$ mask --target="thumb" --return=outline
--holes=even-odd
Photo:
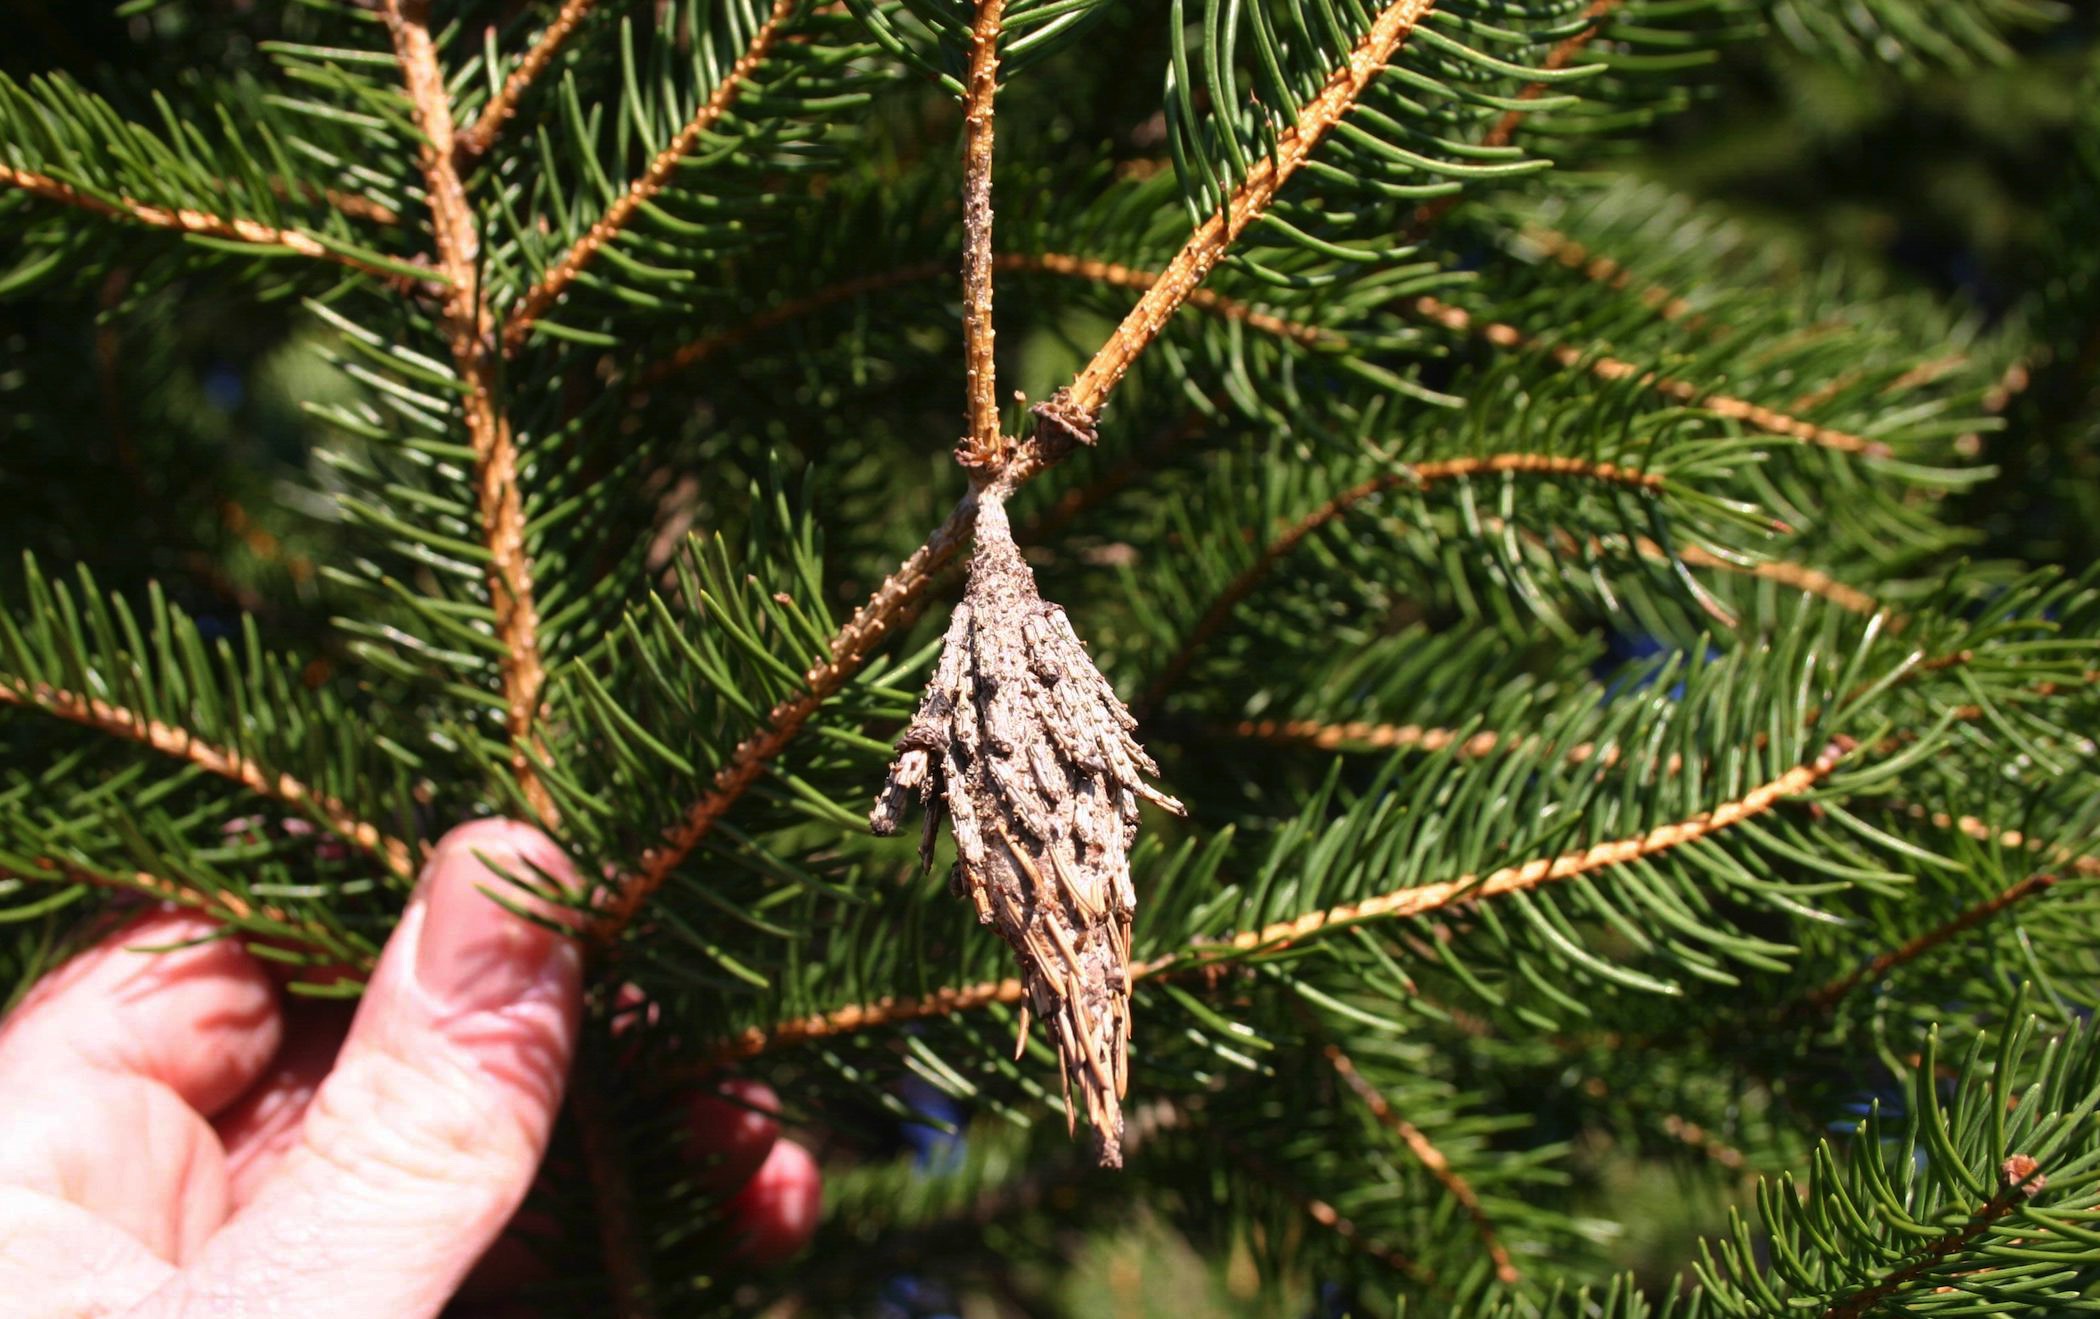
[[[574,940],[522,919],[489,899],[483,888],[530,902],[489,867],[531,883],[537,872],[574,889],[580,882],[563,852],[536,830],[507,821],[483,821],[454,830],[437,847],[412,903],[379,962],[335,1065],[306,1110],[298,1141],[249,1202],[139,1314],[232,1312],[267,1298],[269,1312],[319,1317],[435,1315],[512,1215],[533,1179],[557,1111],[577,1031],[581,952]]]

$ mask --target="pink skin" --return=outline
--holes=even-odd
[[[17,1315],[295,1314],[308,1317],[435,1315],[474,1270],[477,1293],[502,1288],[506,1242],[498,1242],[533,1178],[558,1110],[578,1027],[581,970],[577,944],[509,914],[478,891],[497,882],[480,859],[522,874],[527,862],[566,884],[578,882],[565,856],[534,829],[490,820],[458,828],[441,842],[356,1011],[283,1001],[263,967],[228,939],[161,953],[140,950],[200,938],[213,928],[194,914],[148,914],[44,980],[0,1026],[0,1085],[9,1118],[0,1131],[0,1319]],[[792,1255],[813,1229],[819,1176],[806,1151],[768,1135],[762,1166],[736,1204],[754,1263]],[[727,1119],[695,1132],[694,1152],[747,1160],[751,1137]]]

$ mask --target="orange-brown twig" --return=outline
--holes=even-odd
[[[1815,760],[1796,767],[1739,798],[1646,833],[1455,880],[1412,887],[1333,907],[1135,964],[1130,972],[1136,981],[1198,973],[1212,965],[1221,947],[1243,952],[1275,950],[1325,931],[1377,919],[1400,919],[1470,905],[1636,861],[1708,838],[1813,788],[1849,753],[1850,741],[1834,740]],[[1019,1003],[1024,991],[1018,978],[947,989],[910,999],[885,998],[742,1032],[718,1051],[714,1061],[730,1061],[809,1041],[992,1005]]]
[[[1057,274],[1123,288],[1150,290],[1160,282],[1164,274],[1106,261],[1060,253],[1007,253],[996,258],[997,269]],[[1293,321],[1257,310],[1241,300],[1198,287],[1188,290],[1183,299],[1189,305],[1224,318],[1241,322],[1254,329],[1309,346],[1336,345],[1344,341],[1339,334],[1316,325]]]
[[[1464,1209],[1475,1225],[1501,1282],[1512,1285],[1521,1277],[1470,1184],[1450,1165],[1449,1161],[1419,1128],[1399,1113],[1381,1091],[1358,1071],[1352,1059],[1337,1045],[1328,1044],[1323,1051],[1330,1064],[1380,1123],[1397,1134],[1415,1157]]]
[[[979,0],[972,32],[965,107],[962,270],[966,387],[966,433],[957,457],[965,467],[991,473],[1003,466],[1006,444],[1001,432],[996,390],[994,295],[992,179],[995,140],[994,113],[1004,0]]]
[[[729,109],[767,55],[800,0],[776,0],[768,16],[753,33],[749,44],[691,119],[581,238],[546,270],[511,311],[502,335],[502,352],[513,355],[525,344],[537,322],[550,310],[600,249],[623,231],[640,209],[668,184],[680,162]]]
[[[480,531],[489,554],[486,581],[502,651],[501,676],[513,775],[527,804],[547,824],[557,823],[558,814],[534,761],[540,752],[535,730],[545,678],[513,433],[495,394],[501,363],[492,339],[490,312],[475,282],[479,245],[477,223],[456,165],[454,128],[444,78],[427,24],[428,0],[382,0],[382,6],[423,142],[421,153],[439,265],[449,281],[443,313],[452,358],[466,389],[463,410],[474,455]]]
[[[134,893],[217,917],[238,921],[257,914],[280,924],[293,924],[285,914],[273,908],[255,908],[235,895],[204,892],[144,871],[112,875],[39,857],[34,865],[22,869],[0,865],[0,877],[35,883],[61,882]]]
[[[1295,1197],[1313,1221],[1328,1229],[1366,1255],[1394,1271],[1426,1281],[1432,1280],[1426,1269],[1393,1246],[1364,1232],[1361,1227],[1324,1200],[1298,1192]],[[1263,1171],[1258,1164],[1257,1171]]]
[[[616,1125],[596,1069],[581,1066],[572,1076],[569,1103],[592,1196],[603,1262],[614,1293],[613,1312],[617,1319],[651,1319],[656,1313],[633,1194],[621,1132]]]
[[[2015,1153],[2004,1160],[2000,1170],[2000,1190],[1961,1225],[1936,1238],[1909,1257],[1909,1262],[1874,1284],[1837,1299],[1821,1312],[1820,1319],[1861,1319],[1880,1310],[1881,1303],[1939,1266],[1947,1257],[1963,1249],[2046,1185],[2046,1177],[2032,1156]]]
[[[289,181],[283,178],[273,177],[269,182],[270,189],[279,196],[298,196],[321,203],[351,219],[384,227],[397,226],[402,218],[394,209],[368,197],[336,189]]]
[[[0,163],[0,183],[68,206],[148,227],[262,246],[283,248],[303,256],[344,266],[399,284],[406,282],[400,272],[384,268],[332,248],[304,231],[274,227],[241,217],[225,217],[192,209],[163,207],[126,198],[112,203],[57,179]]]
[[[938,261],[927,261],[845,280],[760,312],[740,325],[688,342],[638,374],[637,384],[653,386],[689,367],[745,340],[833,305],[882,290],[941,278],[947,268]],[[1158,273],[1067,253],[1006,253],[991,257],[994,272],[1048,273],[1125,288],[1145,289],[1157,282]],[[1188,304],[1225,319],[1237,320],[1255,330],[1311,346],[1339,344],[1342,336],[1318,326],[1289,320],[1258,310],[1243,301],[1199,288],[1189,295]]]
[[[1908,813],[1914,818],[1927,820],[1936,827],[1956,830],[1977,841],[1994,842],[2003,847],[2037,853],[2047,858],[2051,865],[2084,877],[2100,877],[2100,856],[2074,853],[2071,849],[2026,836],[2017,830],[1999,829],[1974,816],[1955,817],[1945,812],[1929,812],[1921,807],[1910,807]],[[2088,674],[2087,681],[2100,680],[2100,676]]]
[[[646,853],[633,873],[618,880],[603,897],[593,930],[603,940],[620,933],[729,808],[760,775],[827,698],[841,689],[967,540],[976,515],[975,493],[966,497],[928,539],[874,594],[832,638],[830,657],[804,674],[805,691],[770,710],[763,728],[741,742],[682,821],[667,833],[663,843]]]
[[[470,161],[487,151],[514,113],[524,92],[541,74],[594,5],[596,0],[564,0],[562,7],[468,128],[458,134],[453,149],[462,161]]]
[[[1284,184],[1296,173],[1331,129],[1342,119],[1433,5],[1434,0],[1396,0],[1385,7],[1318,94],[1297,112],[1295,125],[1279,132],[1273,151],[1257,155],[1230,199],[1199,226],[1069,388],[1069,408],[1090,417],[1098,416],[1110,392],[1251,223],[1264,214]]]
[[[885,289],[939,278],[946,270],[941,262],[929,261],[884,272],[855,277],[766,309],[742,324],[683,344],[668,356],[641,370],[635,381],[643,387],[655,385],[725,349],[734,346],[762,332],[787,324],[826,307]]]
[[[243,937],[253,941],[273,944],[296,938],[326,951],[317,970],[322,980],[332,982],[340,978],[363,979],[377,962],[375,953],[347,946],[334,933],[310,921],[302,921],[279,907],[249,901],[233,893],[201,890],[146,871],[104,872],[49,858],[37,858],[25,867],[0,866],[0,880],[79,885],[138,895],[191,910],[219,921],[252,925]]]
[[[1637,379],[1640,384],[1665,396],[1773,434],[1832,449],[1875,457],[1891,457],[1892,449],[1882,442],[1815,424],[1748,401],[1705,390],[1690,382],[1667,377],[1609,356],[1590,356],[1572,345],[1551,344],[1543,350],[1563,367],[1580,367],[1605,380]],[[1517,327],[1498,322],[1477,322],[1467,311],[1426,296],[1414,301],[1413,311],[1423,319],[1460,333],[1470,334],[1498,347],[1522,350],[1534,346],[1536,341]]]
[[[1661,1120],[1662,1129],[1667,1135],[1693,1149],[1726,1170],[1740,1174],[1749,1168],[1749,1160],[1741,1151],[1698,1124],[1675,1113],[1667,1113]]]
[[[1622,5],[1623,0],[1593,0],[1585,14],[1590,25],[1555,45],[1545,58],[1542,67],[1548,72],[1566,69],[1600,34],[1607,18]],[[1464,198],[1463,192],[1454,192],[1427,202],[1418,207],[1410,225],[1411,236],[1419,238]],[[1520,106],[1507,109],[1478,143],[1483,147],[1502,147],[1511,142],[1530,110]],[[1520,90],[1515,99],[1519,102],[1531,102],[1542,96],[1548,85],[1542,81],[1533,81]]]
[[[306,785],[288,774],[271,775],[241,754],[201,741],[186,730],[138,718],[132,711],[48,685],[15,686],[0,680],[0,705],[13,704],[41,710],[53,716],[139,743],[165,755],[184,760],[317,821],[337,835],[379,858],[395,875],[409,876],[413,860],[408,844],[355,817],[337,801],[313,793]]]
[[[1860,985],[1880,980],[1891,971],[1915,959],[2025,899],[2048,890],[2057,883],[2057,876],[2046,872],[2031,875],[1984,900],[1961,910],[1947,921],[1880,955],[1867,965],[1839,977],[1798,1000],[1791,1009],[1794,1015],[1823,1015]]]
[[[1259,581],[1309,536],[1373,495],[1404,486],[1425,486],[1446,480],[1505,473],[1573,476],[1654,491],[1663,485],[1661,477],[1618,466],[1569,456],[1526,453],[1508,453],[1475,458],[1460,458],[1402,465],[1368,479],[1336,495],[1283,530],[1269,542],[1260,555],[1218,595],[1133,708],[1140,718],[1152,711],[1185,672],[1199,650],[1217,632]]]
[[[1332,926],[1420,915],[1430,911],[1464,906],[1642,859],[1692,843],[1765,812],[1784,799],[1806,792],[1832,772],[1854,745],[1847,739],[1836,739],[1812,762],[1797,766],[1739,799],[1640,835],[1503,868],[1484,876],[1468,875],[1455,880],[1418,886],[1323,910],[1233,936],[1225,945],[1242,952],[1277,949]],[[1152,975],[1201,964],[1220,945],[1212,944],[1179,951],[1132,969],[1135,975]]]
[[[1526,226],[1522,232],[1523,239],[1563,266],[1616,290],[1634,288],[1634,274],[1611,256],[1591,252],[1585,245],[1557,231],[1538,226]],[[1731,329],[1725,324],[1713,324],[1702,314],[1695,312],[1690,301],[1654,283],[1642,283],[1635,291],[1638,300],[1661,317],[1695,331],[1710,331],[1716,337],[1724,337]]]

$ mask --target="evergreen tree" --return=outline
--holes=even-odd
[[[130,0],[94,23],[29,5],[0,81],[0,518],[30,554],[0,574],[0,959],[17,994],[94,929],[93,914],[143,897],[211,913],[298,990],[352,995],[396,919],[424,849],[453,822],[510,813],[543,827],[602,878],[573,900],[593,966],[592,1037],[537,1193],[553,1314],[906,1313],[949,1294],[1007,1309],[1479,1315],[2062,1314],[2100,1300],[2100,87],[2090,21],[2038,0]],[[1184,818],[1147,806],[1127,860],[1136,921],[1058,968],[868,821],[922,693],[959,689],[941,653],[975,529],[1008,524],[1042,595],[1088,647],[1033,672],[1058,693],[1090,664],[1127,705]],[[676,1156],[686,1112],[750,1077],[823,1154],[830,1178],[814,1266],[755,1271],[724,1246],[721,1205]],[[1984,179],[1931,215],[1941,249],[1974,246],[1978,197],[2012,215],[1985,279],[1864,239],[1827,160],[1821,115],[1853,93],[1859,133],[1913,153],[1886,180]],[[998,773],[1091,790],[1093,752],[1039,728],[1040,743],[967,749],[960,891],[1053,862]],[[1081,1013],[1127,1011],[1127,1092]],[[1961,125],[1926,164],[1900,126],[1906,104]],[[1120,1124],[1123,1168],[1097,1168],[1087,1123]],[[970,663],[1023,643],[995,609]],[[1672,1219],[1725,1213],[1704,1243],[1668,1238]],[[1798,186],[1766,185],[1744,159],[1780,160]]]

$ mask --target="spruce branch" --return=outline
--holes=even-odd
[[[643,906],[795,736],[810,717],[864,665],[875,648],[904,622],[910,610],[968,539],[977,511],[977,491],[971,490],[919,548],[892,574],[829,641],[830,657],[804,674],[804,692],[773,707],[762,729],[743,740],[712,779],[708,791],[689,808],[680,822],[668,831],[662,844],[646,852],[633,872],[620,878],[604,895],[592,930],[601,941],[615,938],[631,924]],[[1024,463],[1034,447],[1023,445],[1018,458]]]
[[[657,384],[723,350],[834,305],[870,294],[942,277],[948,268],[940,261],[927,261],[843,280],[764,310],[738,325],[690,341],[636,374],[636,384],[645,387]],[[1159,273],[1068,252],[998,252],[991,257],[991,268],[998,273],[1046,273],[1122,288],[1149,289],[1159,281]],[[1338,334],[1319,326],[1293,321],[1258,309],[1243,301],[1201,287],[1188,293],[1187,304],[1252,329],[1311,347],[1338,347],[1346,342]]]
[[[1520,238],[1544,256],[1590,280],[1616,290],[1633,289],[1638,300],[1663,319],[1697,332],[1709,332],[1715,337],[1726,337],[1732,329],[1724,323],[1716,323],[1694,310],[1691,301],[1653,282],[1637,281],[1633,272],[1609,255],[1597,253],[1568,235],[1541,225],[1527,224],[1521,230]]]
[[[0,862],[0,878],[28,883],[78,885],[142,894],[156,901],[171,903],[237,926],[259,921],[278,928],[299,932],[311,942],[329,947],[334,939],[318,927],[301,922],[277,907],[249,903],[235,894],[192,887],[146,871],[106,872],[38,857],[31,864],[21,865]],[[360,973],[369,967],[347,968]]]
[[[1833,772],[1852,750],[1850,739],[1836,739],[1817,756],[1738,797],[1646,833],[1453,880],[1410,887],[1331,907],[1196,945],[1131,965],[1133,981],[1200,975],[1220,962],[1255,952],[1270,952],[1372,920],[1408,918],[1477,904],[1658,855],[1711,837],[1807,792]],[[1026,992],[1017,978],[951,988],[912,998],[887,997],[740,1032],[709,1057],[710,1063],[742,1059],[817,1040],[1020,1001]]]
[[[1065,253],[1048,252],[1042,253],[1003,253],[996,259],[997,269],[1060,275],[1120,288],[1150,290],[1160,283],[1165,273],[1139,269],[1119,263]],[[1235,321],[1261,332],[1309,347],[1340,348],[1347,342],[1339,333],[1320,326],[1291,320],[1259,310],[1245,301],[1196,286],[1184,295],[1186,304],[1225,319]]]
[[[1290,1192],[1313,1222],[1333,1232],[1346,1243],[1387,1268],[1426,1283],[1434,1281],[1434,1275],[1399,1249],[1371,1235],[1325,1200],[1302,1192]],[[1264,1161],[1240,1151],[1242,1162],[1274,1184],[1283,1184]]]
[[[1219,735],[1324,751],[1417,749],[1431,755],[1453,747],[1456,759],[1477,759],[1496,753],[1528,753],[1551,745],[1538,735],[1501,733],[1490,728],[1469,733],[1457,728],[1356,721],[1263,718],[1210,727],[1206,731]],[[1937,814],[1931,817],[1941,828],[1955,828],[1983,842],[1996,837],[2003,846],[2042,850],[2040,841],[2024,840],[2017,831],[1994,832],[1980,821]],[[1560,757],[1568,766],[1594,763],[1606,769],[1618,767],[1627,754],[1624,746],[1586,741],[1573,744]],[[2081,873],[2100,873],[2100,858],[2074,856],[2067,847],[2050,847],[2055,862]],[[1951,722],[1976,723],[1987,717],[1983,706],[1972,704],[1951,707],[1947,712]],[[2077,687],[2044,681],[2027,689],[2032,695],[2045,698],[2075,691]],[[1968,662],[1973,656],[1964,653],[1919,664],[1919,672]],[[1681,774],[1686,762],[1679,752],[1656,765],[1660,775]],[[1874,749],[1883,755],[1910,741],[1908,733],[1893,734]],[[1813,725],[1822,715],[1820,708],[1804,711],[1804,724]],[[1761,733],[1751,743],[1761,749],[1767,742]],[[1901,618],[1892,619],[1889,631],[1900,630]],[[1925,818],[1924,808],[1913,808],[1915,818]]]
[[[1244,178],[1228,199],[1191,234],[1168,266],[1063,393],[1060,410],[1090,428],[1118,382],[1252,223],[1264,214],[1276,196],[1391,59],[1416,26],[1430,11],[1435,0],[1396,0],[1384,8],[1317,95],[1296,110],[1293,126],[1278,134],[1274,151],[1250,162]]]
[[[1462,1207],[1472,1221],[1502,1283],[1515,1284],[1521,1276],[1470,1184],[1452,1168],[1449,1160],[1421,1130],[1395,1109],[1386,1096],[1359,1071],[1350,1057],[1338,1045],[1330,1044],[1323,1047],[1323,1056],[1379,1122],[1399,1136],[1410,1152]]]
[[[1976,841],[1992,843],[2010,850],[2023,850],[2044,856],[2051,865],[2084,877],[2100,877],[2100,856],[2077,852],[2065,846],[2028,836],[2017,830],[1998,828],[1974,816],[1956,816],[1914,805],[1902,809],[1912,818],[1927,821],[1937,828],[1955,830]],[[2100,681],[2089,674],[2088,681]]]
[[[1969,358],[1962,354],[1951,354],[1922,362],[1882,385],[1880,392],[1886,398],[1925,386],[1969,365]],[[1861,372],[1854,370],[1837,373],[1829,380],[1787,402],[1781,410],[1792,413],[1805,412],[1825,404],[1859,382],[1863,376]]]
[[[1695,383],[1669,377],[1613,357],[1589,353],[1569,344],[1551,343],[1543,351],[1564,368],[1585,370],[1604,381],[1632,380],[1664,396],[1769,433],[1834,450],[1883,459],[1894,454],[1886,443],[1812,423],[1743,399],[1705,390]],[[1469,312],[1426,295],[1415,300],[1411,309],[1421,319],[1482,340],[1498,348],[1522,351],[1535,347],[1539,339],[1507,323],[1476,321]]]
[[[526,522],[511,424],[497,397],[501,365],[478,275],[480,243],[477,221],[457,168],[451,106],[435,46],[427,26],[428,0],[382,0],[382,10],[423,139],[420,150],[439,264],[448,281],[444,315],[453,362],[466,389],[463,405],[475,462],[476,497],[481,533],[490,558],[485,578],[502,648],[501,673],[512,773],[529,807],[547,824],[559,818],[535,762],[544,755],[535,731],[545,680],[530,558],[525,543]]]
[[[1946,921],[1899,946],[1879,954],[1872,961],[1802,996],[1786,1009],[1785,1015],[1793,1017],[1823,1016],[1860,985],[1881,980],[1893,970],[1924,955],[1943,944],[2026,899],[2049,890],[2059,881],[2055,873],[2041,872],[2026,877],[1982,901],[1965,908]]]
[[[656,385],[722,351],[765,332],[793,322],[825,308],[894,287],[938,279],[946,273],[947,265],[938,261],[927,261],[883,272],[853,277],[830,285],[805,296],[790,299],[765,310],[738,325],[689,341],[640,371],[634,379],[641,388]]]
[[[1498,869],[1494,872],[1412,887],[1321,910],[1141,963],[1141,976],[1190,973],[1228,947],[1236,953],[1278,950],[1322,931],[1379,919],[1398,919],[1477,904],[1661,854],[1698,841],[1767,812],[1786,799],[1808,792],[1837,768],[1857,746],[1847,737],[1834,738],[1814,760],[1800,764],[1744,795],[1697,814],[1638,835]]]
[[[517,354],[529,339],[538,321],[551,311],[569,287],[605,245],[617,238],[647,203],[670,182],[680,163],[731,107],[747,86],[802,0],[776,0],[769,13],[753,33],[745,49],[699,109],[627,189],[571,248],[546,269],[510,310],[502,335],[502,353]]]
[[[342,804],[312,791],[291,774],[271,775],[241,753],[205,742],[187,730],[139,717],[133,712],[95,698],[41,684],[19,684],[0,678],[0,704],[21,706],[148,747],[157,752],[187,762],[320,823],[340,837],[377,857],[396,877],[410,877],[413,863],[409,846],[350,813]]]
[[[302,184],[296,189],[303,198],[320,203],[350,219],[382,228],[392,228],[402,223],[402,217],[396,209],[374,199],[339,189]],[[272,189],[282,194],[291,186],[281,179],[272,179]]]
[[[1820,1319],[1863,1319],[1911,1283],[1935,1271],[1948,1257],[1957,1255],[2046,1187],[2048,1179],[2032,1156],[2015,1152],[2004,1159],[2000,1171],[2000,1190],[1964,1222],[1910,1255],[1907,1263],[1872,1284],[1832,1301],[1821,1313]]]
[[[962,277],[966,388],[966,432],[957,458],[967,470],[992,471],[1004,465],[1006,443],[1002,435],[996,391],[992,184],[995,137],[995,100],[998,84],[999,45],[1003,30],[1004,0],[978,0],[970,38],[969,68],[965,102]]]
[[[601,1252],[613,1293],[612,1312],[618,1319],[651,1319],[658,1313],[647,1268],[643,1233],[636,1219],[633,1189],[619,1127],[615,1121],[598,1069],[586,1066],[572,1069],[568,1102],[591,1191]]]
[[[1237,607],[1270,571],[1312,534],[1377,494],[1403,486],[1426,487],[1444,481],[1503,473],[1572,477],[1653,492],[1665,487],[1662,477],[1609,463],[1598,463],[1572,456],[1531,453],[1506,453],[1396,465],[1343,491],[1272,536],[1258,557],[1219,593],[1154,678],[1134,707],[1141,718],[1158,708],[1203,647],[1228,621]]]
[[[1540,67],[1546,71],[1555,72],[1568,68],[1602,32],[1608,19],[1623,5],[1624,0],[1592,0],[1584,15],[1590,20],[1586,27],[1557,43],[1548,53]],[[1431,200],[1417,208],[1410,227],[1412,236],[1419,239],[1463,199],[1464,193],[1454,192]],[[1482,137],[1478,146],[1492,148],[1509,145],[1530,110],[1513,106],[1506,110]],[[1545,93],[1549,84],[1543,80],[1533,80],[1522,88],[1513,99],[1519,102],[1535,101]]]
[[[516,111],[520,99],[551,62],[595,4],[597,0],[564,0],[563,6],[469,126],[458,134],[453,149],[463,164],[469,164],[488,151]]]
[[[223,216],[188,208],[159,206],[125,197],[112,201],[93,195],[59,179],[0,163],[0,184],[89,213],[146,227],[268,248],[280,248],[311,259],[337,264],[381,279],[398,288],[407,289],[417,286],[396,267],[376,264],[326,243],[303,231],[274,226],[238,216]]]
[[[1698,1124],[1676,1113],[1667,1113],[1661,1119],[1661,1127],[1666,1135],[1696,1151],[1704,1157],[1729,1172],[1741,1176],[1749,1170],[1749,1161],[1743,1152]]]

